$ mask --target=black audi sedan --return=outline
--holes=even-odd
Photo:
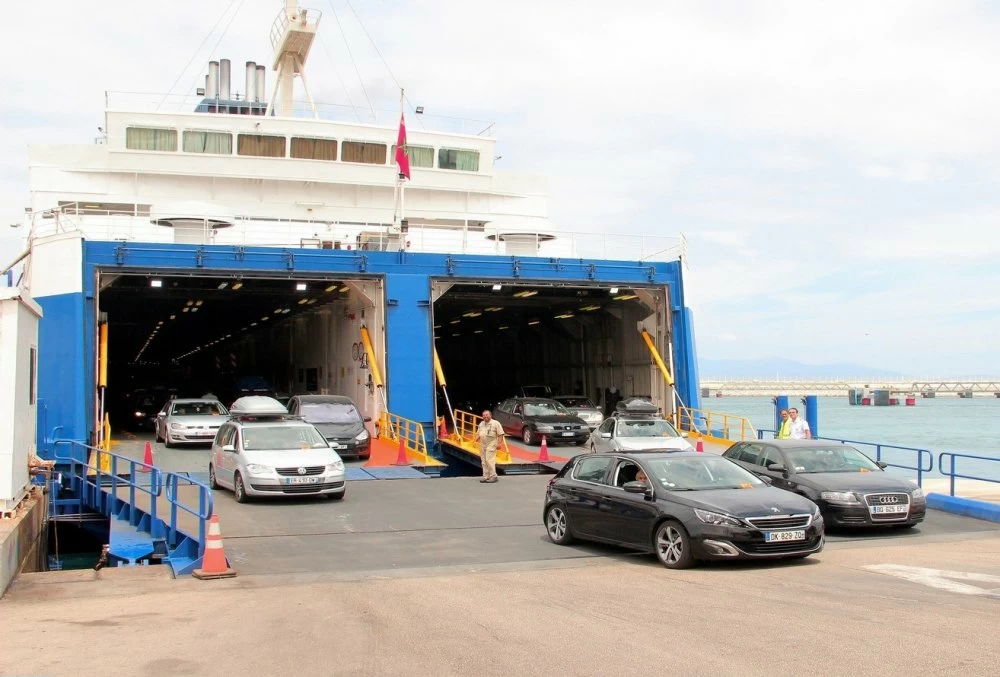
[[[886,464],[874,461],[859,450],[849,445],[819,440],[794,440],[786,439],[736,443],[722,454],[768,481],[775,487],[799,494],[818,504],[827,526],[862,527],[893,525],[905,528],[912,527],[925,519],[926,501],[923,491],[911,481],[885,472]]]
[[[546,436],[548,444],[567,443],[582,445],[589,439],[590,429],[587,423],[560,403],[552,399],[525,397],[515,397],[503,401],[492,411],[492,415],[501,425],[507,435],[520,437],[525,445],[539,444],[542,436]]]
[[[729,559],[801,558],[820,551],[824,545],[824,522],[816,504],[803,497],[773,487],[735,463],[718,455],[684,451],[664,453],[619,453],[579,455],[571,459],[549,482],[542,516],[550,540],[563,546],[577,539],[607,543],[656,554],[661,563],[671,569],[689,568],[698,560]]]

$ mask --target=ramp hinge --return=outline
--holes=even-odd
[[[597,278],[597,266],[594,264],[588,264],[587,269],[587,274],[589,279],[593,280]]]
[[[515,278],[520,276],[521,262],[516,258],[512,258],[512,274]]]
[[[287,270],[294,270],[295,266],[295,258],[293,253],[286,250],[283,254]]]
[[[367,272],[368,259],[367,255],[359,255],[356,259],[358,264],[358,268],[359,272]]]
[[[449,254],[445,260],[446,270],[448,275],[455,275],[456,264],[453,256]]]
[[[650,265],[647,269],[647,275],[650,282],[656,281],[655,280],[655,267]]]
[[[241,261],[245,259],[246,250],[245,246],[240,245],[234,247],[234,255],[235,259]]]
[[[127,244],[123,243],[115,248],[115,258],[118,265],[124,265],[128,252]]]
[[[196,266],[200,267],[204,267],[205,253],[204,247],[198,247],[195,252],[195,260]]]

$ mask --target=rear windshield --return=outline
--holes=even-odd
[[[306,421],[316,424],[325,424],[352,423],[361,421],[361,415],[352,404],[327,402],[317,403],[303,403],[301,405],[301,413]]]
[[[258,450],[277,451],[328,448],[328,444],[311,425],[293,425],[289,426],[256,426],[242,428],[244,450]]]

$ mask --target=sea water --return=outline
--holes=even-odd
[[[846,396],[820,396],[817,403],[818,435],[824,437],[925,449],[934,453],[934,471],[928,475],[939,476],[938,457],[939,452],[953,452],[999,459],[992,462],[967,459],[957,459],[957,473],[983,476],[1000,480],[1000,398],[984,396],[966,399],[950,396],[927,399],[917,397],[915,406],[872,406],[850,405]],[[775,429],[774,405],[771,397],[702,397],[702,408],[709,411],[729,413],[747,417],[756,429]],[[915,452],[883,450],[883,461],[908,465],[917,465]],[[801,417],[806,417],[806,407],[799,396],[789,396],[789,406],[798,408]],[[873,448],[858,446],[872,456]]]

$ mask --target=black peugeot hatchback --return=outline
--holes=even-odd
[[[686,451],[662,453],[637,452],[582,455],[571,459],[549,483],[542,517],[550,540],[563,546],[577,539],[601,542],[655,553],[662,564],[671,569],[689,568],[698,560],[729,559],[802,558],[820,551],[824,545],[824,521],[816,504],[806,498],[773,487],[730,460],[713,454]]]

